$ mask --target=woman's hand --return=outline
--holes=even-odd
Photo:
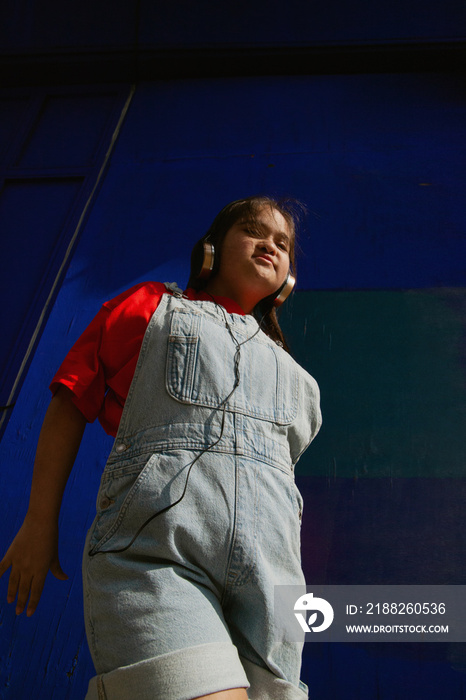
[[[16,613],[20,614],[26,606],[29,597],[27,608],[27,616],[32,615],[39,601],[47,574],[49,569],[56,578],[63,580],[68,578],[60,566],[58,555],[58,520],[64,489],[78,451],[85,426],[87,421],[74,404],[71,392],[67,388],[62,386],[57,391],[52,399],[46,414],[39,438],[36,454],[28,512],[22,525],[0,564],[0,577],[11,566],[7,599],[10,604],[17,597]]]
[[[34,521],[30,516],[26,515],[24,522],[6,553],[0,564],[0,578],[11,566],[7,598],[8,603],[13,603],[17,595],[16,614],[21,614],[27,605],[27,617],[31,616],[34,612],[39,601],[47,574],[49,570],[57,579],[64,580],[69,578],[63,571],[60,564],[58,554],[58,525]]]

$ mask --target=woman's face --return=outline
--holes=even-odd
[[[238,220],[227,232],[222,245],[219,271],[206,288],[209,293],[229,297],[237,301],[246,313],[250,312],[258,302],[279,289],[285,280],[290,266],[290,259],[289,255],[292,233],[283,215],[275,209],[265,206],[257,212],[253,220],[246,215]]]

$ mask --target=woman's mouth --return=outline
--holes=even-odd
[[[258,260],[259,260],[263,261],[269,264],[274,265],[273,260],[271,256],[267,254],[261,254],[263,255],[258,255],[254,257]]]

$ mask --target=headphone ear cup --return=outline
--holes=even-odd
[[[291,293],[295,285],[296,279],[289,273],[284,283],[280,289],[279,289],[278,293],[273,302],[273,306],[277,307],[283,304],[283,303]]]
[[[204,253],[203,258],[201,269],[198,275],[198,279],[208,279],[212,272],[214,264],[215,258],[215,250],[213,244],[207,241],[204,241],[203,246]]]

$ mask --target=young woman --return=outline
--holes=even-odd
[[[185,293],[172,284],[149,283],[136,286],[105,305],[72,349],[52,382],[53,396],[39,440],[29,509],[22,527],[0,565],[0,576],[11,565],[8,599],[30,615],[37,605],[48,569],[58,578],[66,578],[59,564],[57,522],[63,490],[77,452],[86,421],[97,418],[116,439],[104,471],[97,500],[97,515],[86,540],[83,563],[86,631],[97,674],[90,682],[87,700],[128,700],[132,697],[169,700],[208,698],[219,700],[298,700],[307,697],[307,689],[300,681],[301,645],[284,640],[274,618],[274,585],[304,584],[300,561],[301,497],[294,483],[293,467],[321,426],[317,382],[290,357],[273,308],[291,290],[294,270],[295,223],[291,211],[268,197],[251,197],[225,206],[193,251],[190,281]]]

